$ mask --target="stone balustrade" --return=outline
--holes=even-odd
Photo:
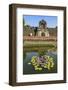
[[[57,41],[57,38],[54,36],[47,37],[43,36],[40,37],[36,36],[24,36],[23,39],[27,41],[32,41],[30,40],[34,41],[38,40],[38,41],[42,40],[43,41]]]

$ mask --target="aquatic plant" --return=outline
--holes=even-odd
[[[52,70],[50,69],[54,67],[54,61],[52,57],[47,55],[42,55],[44,56],[33,56],[30,63],[27,63],[30,65],[31,64],[34,68],[36,71],[41,71],[46,68],[49,70]]]

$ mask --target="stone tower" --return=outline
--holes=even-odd
[[[42,19],[39,23],[38,34],[38,36],[42,36],[49,37],[49,33],[47,29],[47,22],[46,21]]]

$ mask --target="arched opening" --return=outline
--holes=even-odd
[[[43,32],[42,31],[41,36],[45,36],[45,33]]]

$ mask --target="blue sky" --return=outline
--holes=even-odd
[[[47,27],[52,27],[52,28],[57,26],[57,16],[41,16],[37,15],[39,16],[35,15],[24,15],[23,18],[24,16],[25,24],[32,26],[36,26],[34,27],[39,26],[39,21],[43,19],[47,22]]]

